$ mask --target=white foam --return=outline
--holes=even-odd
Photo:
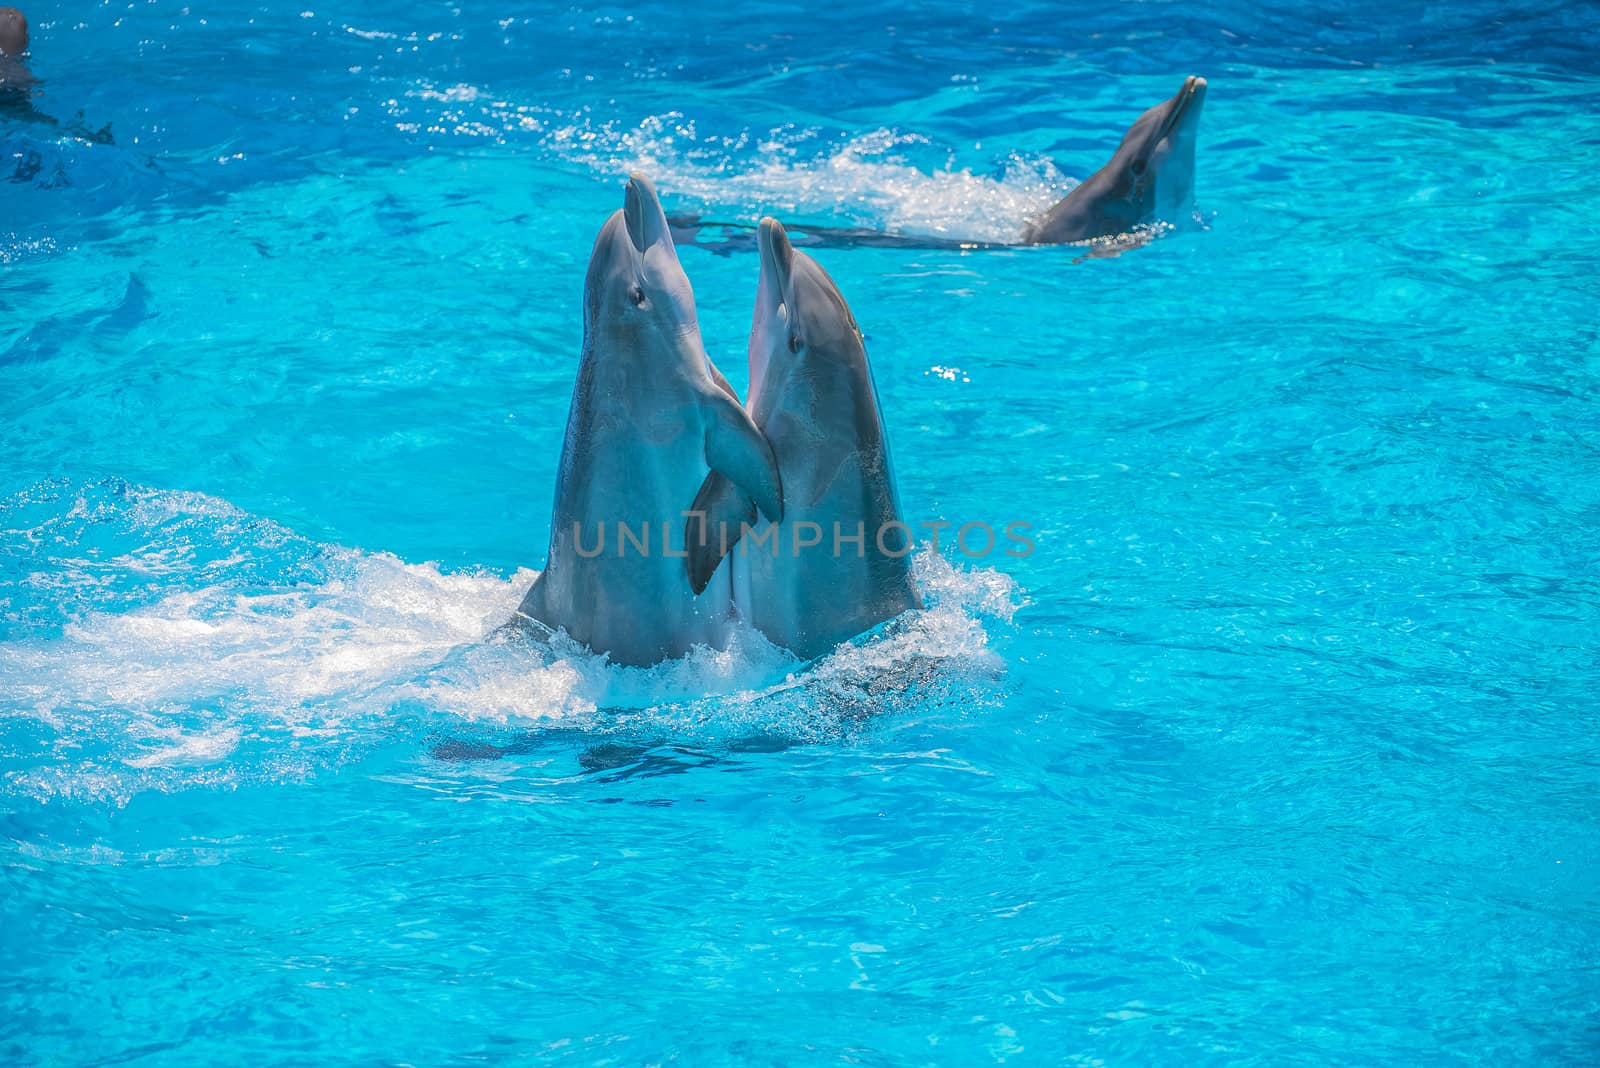
[[[239,729],[225,728],[191,735],[177,730],[164,731],[174,744],[127,760],[129,766],[139,768],[215,763],[227,757],[236,749],[240,738]]]
[[[926,171],[906,156],[929,145],[923,136],[884,127],[830,143],[811,130],[777,129],[760,136],[754,159],[731,153],[725,139],[698,140],[694,125],[676,112],[648,118],[632,131],[571,126],[552,135],[551,146],[598,168],[619,172],[642,168],[679,203],[691,201],[707,212],[722,208],[752,222],[765,213],[838,225],[855,225],[904,234],[983,242],[1017,241],[1023,220],[1048,209],[1074,186],[1049,160],[1012,154],[1002,161],[998,177],[949,164]]]
[[[705,131],[693,117],[676,110],[647,116],[636,123],[598,116],[587,107],[571,112],[501,100],[471,84],[435,85],[424,82],[385,104],[398,129],[506,144],[532,136],[547,153],[607,175],[648,172],[675,210],[686,208],[726,216],[722,221],[753,223],[766,213],[788,222],[860,227],[950,240],[1003,243],[1018,240],[1023,221],[1048,209],[1075,186],[1048,158],[1014,153],[992,161],[993,175],[956,165],[952,148],[936,146],[918,132],[883,127],[863,132],[826,134],[818,128],[792,125],[722,134]]]
[[[390,555],[349,555],[350,573],[315,588],[242,595],[225,584],[169,594],[150,607],[123,614],[98,613],[66,626],[60,640],[37,644],[0,646],[0,676],[13,694],[31,694],[33,709],[42,713],[83,705],[147,708],[169,701],[199,701],[225,693],[246,693],[253,701],[301,705],[381,684],[465,641],[477,639],[514,609],[517,588],[530,581],[526,572],[509,581],[486,575],[443,575],[430,566],[407,565]]]

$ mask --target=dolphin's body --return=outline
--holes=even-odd
[[[1025,244],[1060,244],[1126,233],[1138,225],[1158,221],[1177,222],[1193,214],[1195,143],[1207,86],[1204,78],[1190,77],[1172,98],[1144,112],[1127,132],[1109,162],[1026,228],[1022,237]]]
[[[710,470],[719,471],[775,520],[782,517],[782,495],[774,453],[703,349],[690,284],[679,263],[658,198],[649,179],[635,173],[628,181],[625,206],[606,221],[594,245],[585,284],[585,337],[558,475],[547,564],[519,607],[519,615],[567,633],[618,663],[642,666],[685,654],[695,644],[725,645],[730,626],[730,591],[725,582],[705,598],[690,594],[681,537],[685,511]]]
[[[758,521],[749,498],[721,474],[709,475],[693,506],[705,516],[704,537],[690,524],[689,575],[697,592],[729,570],[718,566],[725,555],[731,555],[735,604],[742,616],[774,642],[809,660],[875,625],[921,605],[909,568],[910,532],[902,522],[877,395],[859,327],[834,282],[811,257],[792,248],[782,227],[769,217],[759,224],[760,276],[749,346],[749,410],[775,451],[785,490],[785,515],[779,524]]]

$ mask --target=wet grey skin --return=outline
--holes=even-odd
[[[635,173],[628,181],[624,208],[612,214],[597,236],[585,281],[584,342],[558,473],[547,565],[521,603],[519,617],[559,630],[623,665],[645,666],[686,654],[696,644],[724,647],[731,629],[731,591],[725,582],[705,596],[694,597],[687,581],[682,535],[685,510],[710,471],[719,471],[773,519],[782,519],[782,491],[773,451],[703,349],[692,290],[680,265],[659,200],[649,179]],[[645,551],[619,537],[618,523],[649,539]]]
[[[792,247],[781,224],[767,217],[759,226],[760,275],[748,351],[750,386],[747,408],[775,451],[784,486],[786,510],[777,530],[758,518],[748,496],[721,474],[709,475],[692,508],[705,515],[704,537],[689,521],[689,576],[696,592],[731,572],[735,605],[740,615],[775,643],[808,660],[875,626],[921,604],[909,567],[910,534],[902,522],[879,402],[860,329],[838,287],[815,260]],[[834,539],[835,524],[845,539],[863,532],[863,544]],[[820,545],[795,549],[820,529]],[[877,544],[879,531],[885,531],[883,552]],[[741,545],[740,536],[747,522],[751,529]]]
[[[1128,131],[1109,162],[1026,228],[1022,237],[1025,244],[1059,244],[1125,233],[1139,225],[1159,221],[1177,223],[1193,213],[1195,143],[1208,85],[1204,78],[1188,77],[1180,90],[1170,99],[1144,112]]]

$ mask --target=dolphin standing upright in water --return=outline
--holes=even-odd
[[[689,520],[689,578],[697,593],[727,571],[718,565],[730,553],[735,605],[742,616],[774,642],[809,660],[881,622],[922,605],[909,569],[910,534],[901,517],[879,402],[860,330],[838,287],[813,258],[793,248],[779,222],[767,217],[759,225],[760,274],[749,347],[749,410],[775,451],[784,486],[785,513],[781,523],[759,522],[749,497],[720,472],[709,475],[691,510],[704,516],[702,529]]]
[[[1196,136],[1208,86],[1204,78],[1190,76],[1174,97],[1145,111],[1124,136],[1110,161],[1024,229],[1023,243],[1036,245],[1074,242],[1129,232],[1137,225],[1158,221],[1174,222],[1193,214],[1194,166]]]
[[[636,172],[627,182],[625,207],[611,215],[596,239],[585,282],[584,343],[559,468],[547,565],[520,604],[519,615],[568,634],[619,663],[640,667],[685,654],[696,643],[724,646],[730,627],[730,591],[725,583],[709,597],[696,598],[689,589],[681,540],[685,511],[708,472],[718,471],[773,520],[781,519],[783,506],[778,467],[771,448],[705,351],[699,333],[692,289],[679,261],[652,182]]]

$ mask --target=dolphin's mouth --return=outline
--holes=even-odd
[[[1207,86],[1206,80],[1202,77],[1188,76],[1183,86],[1173,98],[1167,115],[1162,125],[1158,139],[1164,139],[1173,131],[1178,128],[1191,105],[1202,99]]]

